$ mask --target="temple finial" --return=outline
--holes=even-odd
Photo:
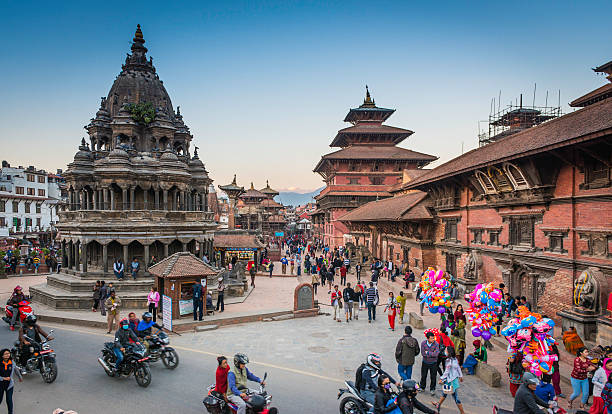
[[[198,155],[198,147],[196,146],[195,145],[194,154],[193,158],[195,159],[199,158]]]
[[[236,174],[234,174],[232,184],[237,185],[236,180]]]
[[[251,185],[250,189],[253,190],[254,190],[254,186],[252,181],[251,184]]]
[[[362,106],[365,107],[375,107],[375,102],[371,97],[369,90],[368,85],[366,85],[366,96],[365,98]]]
[[[136,43],[136,41],[140,41],[142,43],[146,42],[144,40],[144,39],[140,24],[137,24],[137,28],[133,39]]]
[[[269,182],[270,181],[266,180],[266,187],[269,188]]]

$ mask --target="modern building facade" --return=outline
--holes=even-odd
[[[316,197],[317,209],[313,215],[315,235],[331,246],[345,245],[350,240],[347,227],[338,219],[349,211],[371,201],[392,196],[389,189],[400,182],[404,171],[420,169],[438,158],[396,146],[414,133],[412,131],[383,124],[396,110],[377,107],[366,86],[366,96],[361,107],[350,109],[344,121],[353,125],[339,131],[329,146],[341,148],[340,150],[324,155],[313,170],[322,176],[326,186]]]

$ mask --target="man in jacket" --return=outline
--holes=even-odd
[[[132,329],[130,329],[128,319],[124,319],[119,322],[119,327],[115,334],[114,346],[113,350],[117,358],[115,363],[114,372],[118,370],[120,364],[123,360],[124,356],[125,348],[129,346],[133,343],[140,344],[136,335]]]
[[[12,307],[12,315],[10,325],[10,329],[14,331],[14,326],[20,313],[19,308],[19,303],[22,301],[27,300],[26,296],[23,292],[21,287],[19,285],[15,287],[13,292],[7,304]]]
[[[193,320],[195,321],[197,320],[202,321],[203,315],[203,289],[201,283],[195,283],[193,286]],[[198,316],[198,310],[199,312],[199,319]]]
[[[350,318],[351,321],[352,320],[353,300],[355,293],[355,291],[351,288],[351,284],[347,282],[347,287],[343,289],[343,297],[345,308],[346,321],[348,324]]]
[[[407,380],[411,379],[412,371],[415,359],[415,358],[420,352],[420,348],[417,340],[411,336],[412,332],[411,326],[406,326],[404,336],[398,341],[395,352],[396,360],[398,364],[398,372],[402,380]]]
[[[227,399],[238,407],[237,414],[246,414],[246,405],[245,400],[249,398],[245,392],[248,388],[247,381],[253,381],[265,386],[265,382],[253,374],[246,367],[249,361],[248,357],[244,354],[239,353],[234,356],[234,365],[228,373],[228,389],[226,395]]]
[[[438,356],[440,352],[439,344],[435,341],[435,335],[431,332],[427,332],[426,336],[426,340],[421,343],[421,351],[423,359],[421,369],[421,374],[420,387],[424,390],[426,386],[427,375],[430,374],[430,393],[435,396],[437,369]]]
[[[365,292],[365,298],[366,304],[368,311],[368,322],[371,323],[371,321],[376,319],[376,305],[378,293],[375,287],[373,282],[370,282],[370,286]]]
[[[114,324],[119,325],[120,318],[120,314],[121,300],[116,294],[115,290],[111,288],[110,292],[110,296],[105,300],[104,305],[106,309],[107,313],[107,318],[108,328],[107,333],[111,333]]]
[[[538,405],[547,408],[552,408],[552,404],[544,401],[537,396],[534,392],[539,382],[536,376],[530,372],[523,373],[523,383],[518,390],[515,397],[513,410],[513,414],[544,414],[548,411],[539,408]]]

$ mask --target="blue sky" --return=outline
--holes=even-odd
[[[612,11],[611,2],[410,2],[406,1],[280,2],[125,2],[51,2],[5,1],[0,4],[1,65],[0,133],[1,157],[16,165],[32,165],[54,171],[71,161],[88,122],[119,72],[137,23],[141,24],[147,47],[176,108],[178,104],[215,184],[226,184],[235,172],[242,186],[254,180],[256,187],[263,187],[267,178],[275,189],[311,190],[322,185],[320,177],[311,172],[322,154],[335,150],[328,147],[337,130],[346,126],[342,121],[348,109],[362,103],[366,82],[379,106],[398,109],[387,123],[416,131],[400,146],[439,156],[441,163],[477,146],[477,123],[488,116],[491,99],[501,91],[503,105],[523,94],[527,104],[533,100],[533,85],[537,83],[536,103],[543,104],[546,90],[550,91],[549,103],[555,102],[559,88],[565,112],[571,110],[566,103],[606,82],[589,69],[612,59],[609,17]]]

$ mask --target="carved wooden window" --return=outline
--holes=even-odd
[[[379,165],[377,161],[372,167],[372,171],[377,172],[375,171],[379,171]]]
[[[389,260],[393,260],[393,255],[394,249],[392,245],[388,247],[389,251]]]
[[[500,191],[509,191],[513,190],[513,188],[504,172],[498,168],[494,167],[489,167],[487,173],[496,188]]]
[[[384,178],[382,177],[370,177],[370,182],[371,180],[372,185],[382,185],[383,183]]]
[[[489,233],[489,240],[488,245],[492,245],[497,246],[499,245],[499,231],[494,231],[490,230]]]
[[[483,242],[483,229],[474,229],[472,230],[473,234],[473,238],[472,242],[476,244],[482,244]]]
[[[38,176],[38,182],[41,183],[45,183],[45,176]]]
[[[18,187],[20,186],[16,187],[16,194],[21,195],[25,194],[24,193],[24,187]]]
[[[512,184],[515,189],[524,189],[529,188],[529,185],[521,170],[513,164],[508,163],[504,165],[504,170]]]
[[[525,218],[523,217],[516,218],[510,218],[510,245],[517,246],[534,247],[534,218],[530,217]]]
[[[585,180],[584,187],[589,188],[600,188],[609,186],[611,181],[611,174],[610,163],[606,164],[600,160],[590,157],[585,156]],[[603,154],[602,157],[610,159],[610,155]]]
[[[454,276],[458,275],[457,274],[457,255],[453,254],[448,254],[447,252],[446,257],[446,272]]]
[[[419,260],[418,258],[414,258],[414,266],[417,267],[419,266]]]
[[[445,235],[444,240],[447,241],[457,241],[457,219],[448,219],[446,220],[445,221]]]
[[[481,171],[476,171],[475,175],[478,181],[482,187],[485,191],[487,193],[491,194],[496,193],[496,189],[493,183],[489,177],[484,173]]]
[[[356,171],[356,167],[355,163],[349,163],[349,165],[348,170],[351,171]]]
[[[407,263],[408,263],[409,259],[409,249],[404,247],[402,249],[402,262]]]
[[[34,196],[35,194],[35,189],[33,188],[27,188],[27,195]]]
[[[556,251],[560,252],[563,251],[563,236],[558,236],[554,235],[556,236],[550,236],[549,241],[549,247],[551,251]]]
[[[359,178],[351,178],[347,179],[349,180],[349,185],[358,185],[359,183]]]

